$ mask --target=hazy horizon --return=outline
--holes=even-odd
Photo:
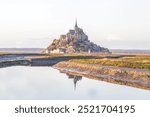
[[[0,48],[45,48],[51,43],[54,38],[59,38],[59,35],[67,33],[69,29],[73,29],[74,27],[76,17],[78,20],[78,26],[82,28],[89,38],[89,40],[103,47],[114,49],[142,49],[146,50],[150,49],[149,42],[150,44],[150,15],[149,13],[150,9],[149,5],[150,1],[146,0],[84,0],[25,0],[0,0]]]

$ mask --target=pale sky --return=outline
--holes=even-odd
[[[46,48],[54,38],[58,38],[60,34],[66,34],[69,29],[74,29],[75,20],[77,17],[78,21],[78,26],[82,28],[85,31],[89,38],[89,40],[95,43],[108,48],[129,49],[150,49],[150,0],[0,0],[0,48],[14,47],[18,48],[20,47],[35,48],[42,47]]]

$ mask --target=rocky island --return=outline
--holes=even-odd
[[[93,53],[110,53],[110,51],[108,49],[95,44],[89,40],[87,35],[84,33],[83,29],[79,28],[77,24],[77,20],[74,27],[74,30],[70,29],[68,33],[64,35],[60,35],[60,38],[58,39],[54,39],[52,43],[52,44],[48,45],[50,46],[46,48],[43,52],[44,53],[48,53],[46,54],[51,53],[86,53],[84,52]]]

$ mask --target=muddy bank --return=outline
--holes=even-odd
[[[124,68],[115,67],[115,68],[107,66],[101,66],[95,65],[81,64],[70,62],[60,62],[53,66],[53,67],[65,72],[76,73],[74,74],[79,74],[86,77],[109,82],[114,83],[125,85],[131,86],[139,88],[148,89],[150,89],[150,72],[149,70],[145,70],[133,69],[129,68],[129,69],[126,68],[122,69]]]

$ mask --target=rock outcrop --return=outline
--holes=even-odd
[[[82,29],[77,26],[77,21],[74,28],[74,30],[69,30],[69,32],[65,35],[60,35],[60,38],[58,39],[54,39],[51,45],[42,52],[45,53],[81,53],[83,52],[96,53],[100,52],[105,53],[110,53],[108,49],[95,44],[89,40],[88,41],[88,36],[84,33]]]

